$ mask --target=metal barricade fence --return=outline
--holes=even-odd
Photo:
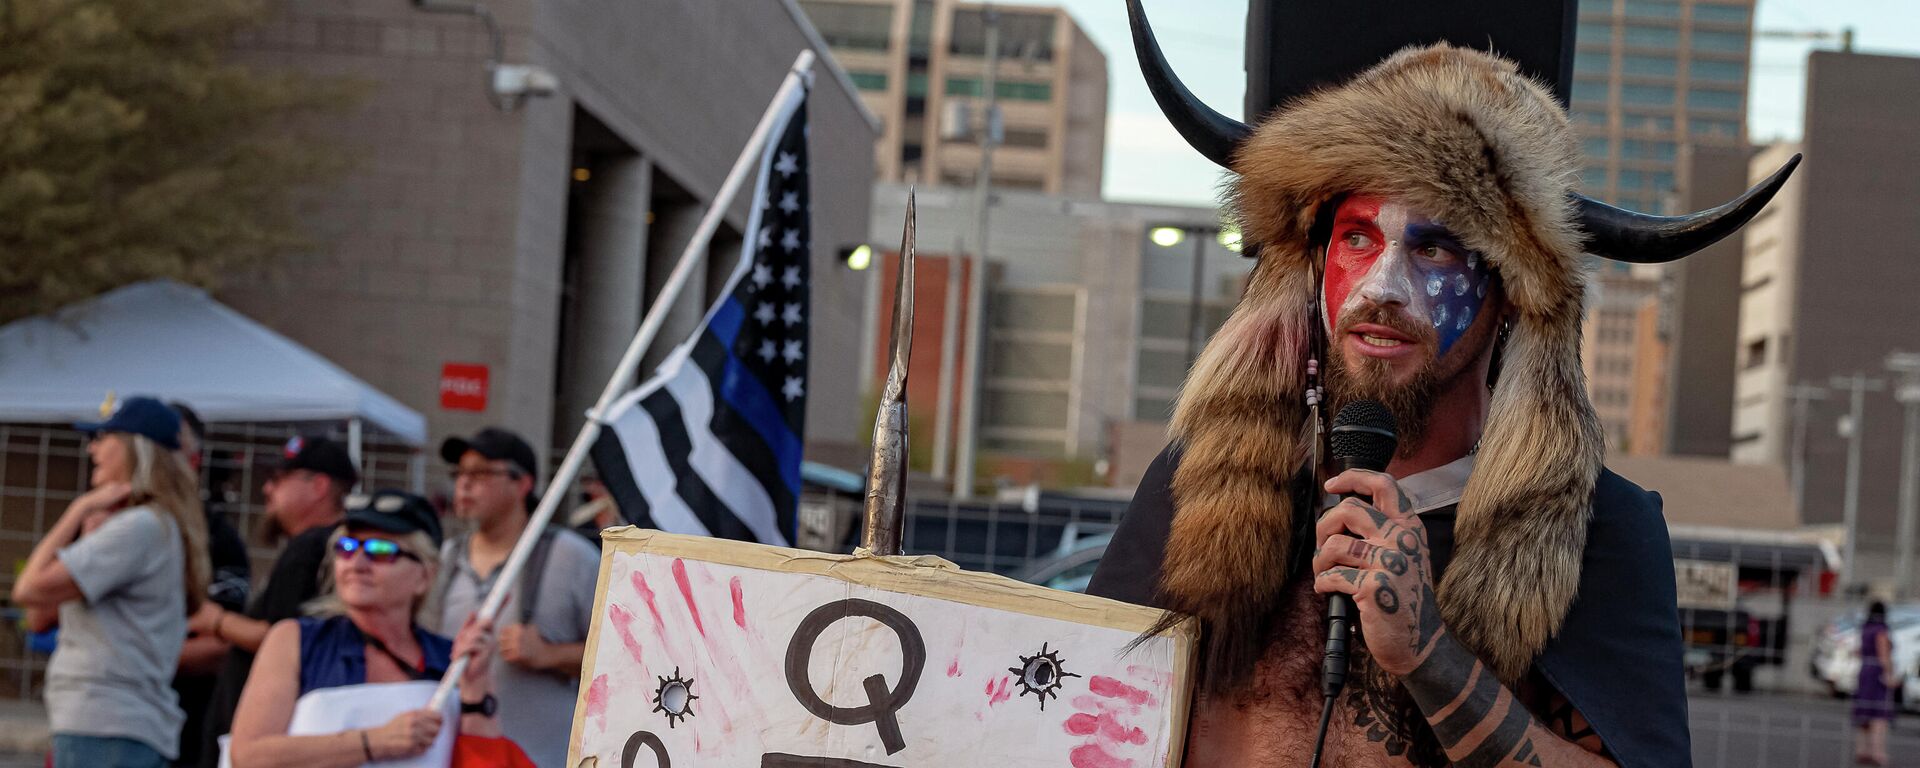
[[[14,579],[34,546],[73,500],[88,489],[90,468],[83,434],[60,425],[0,423],[0,561],[8,564],[0,573],[0,600],[10,593]],[[346,426],[342,423],[309,422],[289,423],[209,423],[202,451],[201,483],[216,510],[226,515],[248,544],[254,585],[262,582],[277,553],[278,543],[269,540],[262,487],[281,458],[286,441],[297,434],[325,434],[345,442]],[[20,611],[8,600],[0,605],[0,698],[38,700],[49,647],[33,648]],[[420,454],[400,440],[369,429],[361,435],[361,488],[422,489],[425,479]]]

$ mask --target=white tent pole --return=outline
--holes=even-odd
[[[363,488],[371,486],[364,480],[367,474],[365,465],[363,461],[363,422],[361,418],[356,416],[348,421],[348,447],[350,458],[357,474],[361,479],[357,486]]]
[[[566,488],[574,481],[600,431],[604,413],[627,387],[641,361],[642,355],[659,332],[668,311],[702,257],[710,240],[769,137],[781,107],[795,89],[803,87],[816,55],[809,49],[800,52],[729,173],[638,330],[543,495],[526,528],[507,559],[477,615],[485,622],[496,618],[542,530],[553,517]],[[428,706],[436,711],[443,709],[468,663],[463,657],[451,664]]]

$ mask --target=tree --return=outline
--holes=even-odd
[[[304,242],[293,214],[294,193],[339,166],[339,155],[287,129],[302,112],[341,107],[351,92],[346,83],[247,68],[229,59],[232,34],[268,12],[258,0],[0,0],[0,322],[47,311],[127,283],[160,276],[212,288],[222,275]]]

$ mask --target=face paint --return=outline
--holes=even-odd
[[[1371,304],[1400,314],[1406,323],[1419,323],[1431,328],[1437,341],[1436,358],[1444,355],[1465,333],[1481,311],[1492,272],[1483,257],[1465,247],[1449,229],[1400,202],[1372,196],[1352,196],[1337,208],[1326,260],[1323,306],[1329,332],[1338,327],[1341,315]]]

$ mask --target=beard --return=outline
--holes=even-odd
[[[1384,405],[1393,416],[1398,439],[1397,456],[1411,456],[1421,445],[1434,402],[1441,384],[1440,361],[1437,356],[1438,336],[1431,327],[1411,322],[1402,314],[1375,304],[1369,304],[1343,313],[1329,345],[1329,361],[1326,385],[1330,408],[1335,415],[1349,403],[1371,399]],[[1390,361],[1358,355],[1348,358],[1345,342],[1353,325],[1369,323],[1393,329],[1418,344],[1424,355],[1410,379],[1396,383]]]

